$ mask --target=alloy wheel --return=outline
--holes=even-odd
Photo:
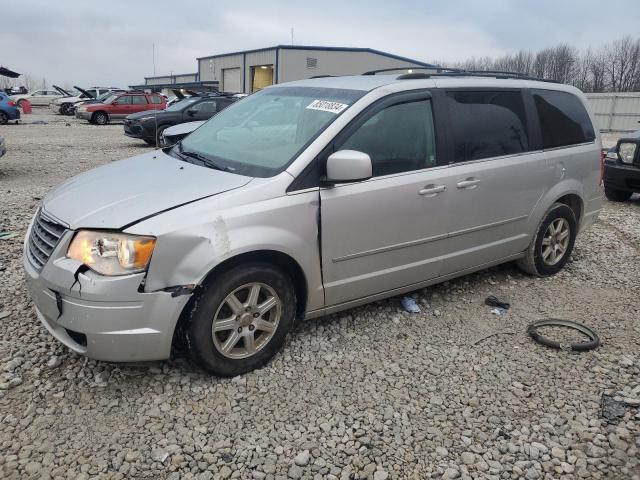
[[[283,307],[282,302],[273,288],[263,283],[254,282],[240,286],[228,295],[225,298],[216,311],[212,325],[212,337],[215,348],[223,355],[229,358],[238,359],[251,357],[267,345],[275,333],[281,318]]]
[[[542,246],[542,260],[548,265],[556,265],[564,256],[570,243],[570,226],[568,222],[565,218],[556,218],[548,226],[543,237]]]

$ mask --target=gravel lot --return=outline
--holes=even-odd
[[[640,479],[640,304],[638,297],[640,262],[640,198],[624,204],[607,204],[599,222],[580,236],[567,269],[551,279],[530,278],[509,264],[414,293],[423,311],[413,315],[403,312],[397,297],[315,321],[298,324],[284,349],[266,368],[232,380],[209,377],[182,359],[130,367],[96,362],[73,354],[53,340],[36,319],[22,280],[21,249],[25,229],[42,196],[62,180],[92,167],[147,151],[145,143],[124,137],[121,125],[99,127],[39,110],[24,121],[47,120],[47,125],[20,124],[0,127],[10,152],[0,160],[0,231],[17,232],[17,237],[0,241],[0,478],[75,479],[99,478],[206,479],[246,478],[265,479],[421,479],[425,478],[562,479],[587,478]],[[596,329],[604,343],[599,349],[581,354],[550,350],[532,342],[525,334],[527,323],[545,317],[576,319]],[[600,403],[602,394],[625,399],[620,419],[603,419]],[[489,293],[510,299],[512,307],[505,316],[494,316],[482,302]]]

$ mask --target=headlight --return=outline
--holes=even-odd
[[[119,233],[79,230],[73,239],[67,253],[67,257],[80,261],[96,272],[105,275],[122,275],[141,272],[146,269],[154,249],[156,240],[154,237],[130,235]]]
[[[636,153],[637,145],[636,143],[632,143],[626,142],[628,143],[620,143],[619,148],[619,154],[620,158],[623,163],[632,164]]]

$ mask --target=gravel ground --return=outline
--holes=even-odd
[[[119,125],[98,127],[38,110],[24,121],[47,120],[49,125],[8,125],[0,128],[8,142],[9,154],[0,160],[0,230],[16,232],[17,237],[0,242],[0,477],[50,479],[124,478],[181,479],[245,478],[264,479],[422,479],[426,478],[559,479],[589,478],[640,479],[640,309],[638,298],[640,259],[640,198],[623,204],[607,203],[599,222],[580,236],[571,261],[563,272],[549,279],[530,278],[509,264],[414,293],[423,313],[405,314],[397,297],[318,320],[298,324],[283,351],[264,369],[233,379],[211,378],[182,359],[130,367],[97,362],[75,355],[57,343],[37,321],[21,277],[21,242],[30,218],[46,192],[67,177],[98,165],[148,150],[144,143],[123,136]],[[549,350],[532,342],[525,334],[527,323],[547,316],[583,321],[598,331],[604,344],[594,351],[579,353]],[[489,293],[509,299],[513,307],[504,316],[494,316],[482,302]],[[613,401],[601,410],[602,394]]]

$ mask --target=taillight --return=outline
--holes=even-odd
[[[16,106],[16,103],[10,100],[7,102],[9,106],[14,107]]]

